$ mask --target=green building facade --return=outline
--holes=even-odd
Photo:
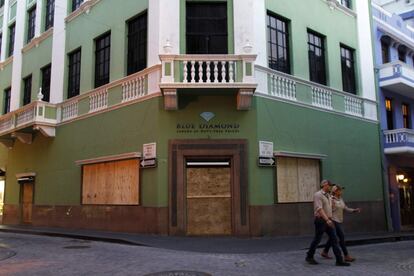
[[[313,214],[312,197],[323,178],[346,187],[345,199],[349,204],[364,209],[361,214],[346,218],[347,230],[356,232],[383,231],[387,226],[382,177],[377,110],[371,51],[361,48],[371,37],[364,30],[369,27],[369,1],[355,1],[348,7],[335,0],[290,1],[256,0],[201,1],[169,0],[122,0],[89,0],[77,5],[75,1],[55,0],[53,27],[46,28],[49,1],[17,1],[17,14],[13,20],[6,11],[15,3],[5,0],[0,88],[3,113],[0,122],[1,151],[0,166],[5,173],[5,201],[3,223],[176,235],[301,235],[313,232]],[[36,4],[35,37],[26,40],[30,28],[29,11]],[[11,28],[15,24],[14,53],[7,58]],[[44,69],[50,63],[51,67],[50,84]],[[32,102],[23,105],[28,92]],[[352,56],[342,55],[346,49]]]

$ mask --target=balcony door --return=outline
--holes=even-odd
[[[187,54],[228,54],[228,39],[227,16],[227,3],[223,2],[187,2],[186,9],[186,42]]]

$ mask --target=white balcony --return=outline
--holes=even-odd
[[[414,98],[414,68],[402,62],[398,61],[382,65],[379,71],[379,86],[388,90],[402,95],[407,97]]]
[[[242,110],[249,109],[251,104],[251,98],[257,86],[254,75],[254,63],[256,59],[256,55],[160,55],[162,66],[162,75],[160,87],[164,95],[165,110],[178,110],[177,90],[188,89],[222,89],[224,93],[232,91],[237,91],[237,109]]]
[[[22,142],[29,144],[32,142],[32,135],[34,131],[39,131],[46,137],[55,137],[55,126],[57,122],[57,106],[43,101],[36,101],[17,110],[6,114],[0,117],[0,142],[10,148],[13,144],[14,138],[16,138]]]
[[[394,130],[384,130],[384,153],[391,155],[391,154],[398,155],[410,155],[414,154],[414,130],[408,129],[398,129]]]
[[[159,94],[160,66],[157,65],[152,67],[112,82],[96,89],[87,92],[58,104],[52,104],[41,101],[37,101],[27,105],[7,114],[0,116],[0,142],[9,148],[13,146],[15,139],[27,144],[32,143],[33,131],[40,131],[45,137],[55,137],[55,128],[60,125],[69,123],[73,121],[95,115],[128,105]]]

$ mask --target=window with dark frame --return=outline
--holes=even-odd
[[[15,23],[13,23],[13,24],[9,26],[9,35],[8,52],[8,57],[12,56],[14,52],[14,48],[15,34]]]
[[[49,64],[41,69],[42,75],[42,80],[41,84],[43,97],[43,101],[48,102],[50,101],[50,93],[51,75],[51,64]]]
[[[390,130],[394,129],[394,121],[393,108],[393,104],[392,99],[388,98],[386,98],[385,101],[386,114],[387,120],[387,129]]]
[[[1,48],[3,38],[3,34],[1,32],[0,35],[0,56],[2,52],[2,46]]]
[[[106,84],[110,82],[110,54],[111,36],[110,32],[109,32],[95,39],[95,88],[99,87]]]
[[[343,87],[343,91],[351,93],[356,94],[356,86],[355,69],[354,56],[355,50],[349,47],[342,45],[340,46],[341,58],[342,79]]]
[[[403,122],[403,127],[407,129],[410,129],[411,127],[411,120],[410,116],[411,116],[410,110],[410,106],[407,104],[402,104],[402,108]]]
[[[72,12],[78,9],[83,2],[85,0],[72,0]]]
[[[325,85],[327,84],[326,73],[325,57],[324,38],[320,35],[312,31],[308,30],[308,52],[309,62],[310,80],[317,83]]]
[[[32,75],[29,75],[23,79],[23,105],[25,105],[30,104],[31,100],[32,86]]]
[[[36,12],[36,6],[33,6],[28,12],[27,31],[27,38],[26,42],[28,43],[32,40],[35,35],[35,30]]]
[[[71,98],[80,94],[80,88],[81,66],[81,50],[80,48],[68,54],[68,98]]]
[[[405,63],[406,61],[406,50],[407,50],[406,46],[401,45],[401,46],[398,47],[398,58],[400,61]]]
[[[272,13],[268,13],[267,16],[268,43],[268,48],[269,68],[289,74],[290,74],[290,64],[289,41],[288,20]]]
[[[45,31],[53,27],[54,21],[54,20],[55,0],[46,0],[45,15]]]
[[[340,1],[341,5],[342,5],[350,9],[352,8],[352,0],[342,0]]]
[[[129,75],[147,68],[147,12],[127,22],[128,26],[128,43],[127,66],[127,74]]]
[[[187,2],[186,9],[186,48],[187,54],[228,54],[228,33],[227,10],[227,2]]]
[[[9,87],[4,90],[4,106],[3,113],[5,114],[10,112],[11,100],[11,87]]]
[[[389,44],[385,41],[381,40],[381,46],[382,56],[382,60],[383,64],[389,63],[390,61],[390,49]]]

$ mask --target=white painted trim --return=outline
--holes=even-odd
[[[11,97],[10,111],[17,110],[20,106],[21,87],[22,73],[22,54],[21,50],[23,47],[25,38],[24,33],[26,22],[26,14],[27,16],[26,7],[26,1],[22,0],[23,1],[17,1],[16,23],[15,36],[15,40],[13,58],[12,77],[11,88],[12,86]]]
[[[349,118],[364,121],[366,122],[378,124],[380,122],[377,120],[373,120],[369,118],[359,117],[361,116],[355,116],[344,112],[340,112],[332,110],[317,107],[309,104],[303,103],[296,101],[292,101],[287,99],[283,99],[275,96],[272,96],[262,92],[256,91],[254,95],[255,96],[281,102],[287,103],[293,105],[307,108],[315,110],[333,114],[338,115]]]
[[[298,152],[280,151],[275,151],[274,154],[275,157],[291,157],[295,158],[314,159],[321,160],[327,158],[327,155],[323,154],[305,153]]]
[[[75,161],[75,164],[79,166],[101,163],[107,162],[124,160],[129,159],[136,159],[134,158],[140,159],[142,155],[141,152],[129,152],[131,153],[126,153],[115,155],[98,157],[96,158],[81,160]]]
[[[67,13],[67,0],[55,0],[55,5],[60,8],[55,8],[53,33],[52,52],[51,78],[50,99],[50,103],[59,103],[63,101],[64,96],[64,85],[66,57],[66,40],[65,17]]]
[[[365,1],[357,0],[353,2],[355,7],[358,14],[357,21],[358,47],[359,57],[359,69],[361,81],[361,85],[362,97],[376,102],[376,82],[374,68],[373,43],[371,28],[370,1]]]
[[[402,154],[414,154],[414,147],[404,146],[400,147],[385,148],[384,151],[385,154],[393,155]]]
[[[36,173],[34,172],[29,172],[25,173],[18,173],[15,175],[18,180],[18,178],[27,177],[35,177],[36,175]]]
[[[67,12],[63,17],[65,21],[65,22],[69,22],[73,20],[79,16],[83,14],[84,14],[88,15],[93,7],[101,1],[102,0],[86,0],[79,6],[80,7],[71,13],[66,17]],[[64,9],[66,9],[67,11],[68,5],[66,1]]]
[[[5,38],[8,38],[8,24],[9,16],[8,9],[10,1],[11,0],[5,0],[3,8],[3,16],[2,35],[2,42],[0,46],[1,48],[1,53],[0,60],[1,62],[5,61],[6,57],[6,51],[8,39]]]
[[[369,99],[356,95],[345,92],[332,87],[323,85],[318,83],[307,80],[297,76],[291,75],[278,71],[276,71],[267,67],[256,65],[255,67],[257,71],[266,73],[279,75],[286,78],[305,85],[319,88],[331,91],[335,93],[339,94],[343,96],[351,96],[351,97],[365,101],[368,101],[377,104],[376,100],[373,100]]]
[[[42,12],[43,10],[43,0],[37,0],[36,3],[36,10],[35,27],[35,34],[34,39],[40,36],[42,32],[41,27],[43,26],[41,26],[43,14]]]

